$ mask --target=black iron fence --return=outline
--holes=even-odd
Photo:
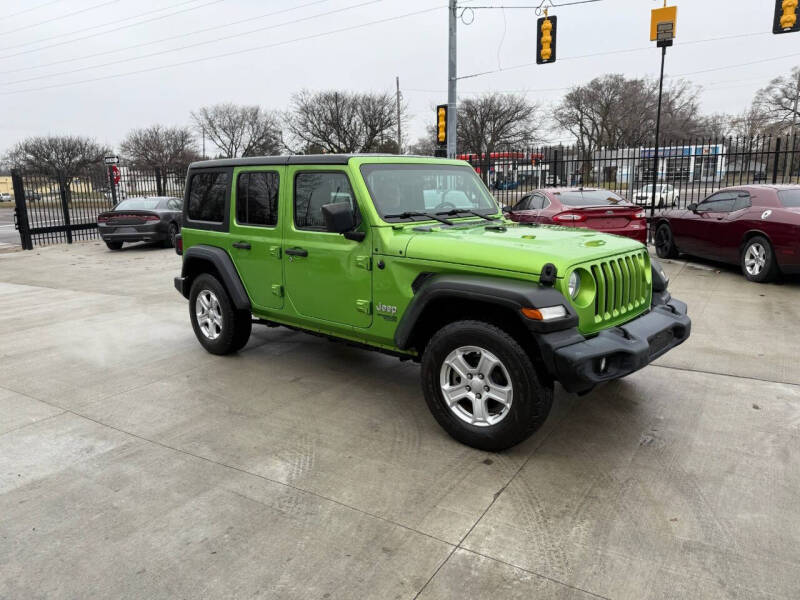
[[[466,153],[458,156],[469,161],[482,176],[502,205],[511,207],[525,194],[536,188],[567,186],[598,187],[611,190],[631,201],[650,209],[652,204],[654,169],[656,174],[655,210],[672,206],[681,207],[699,201],[720,188],[749,184],[784,184],[800,182],[800,140],[797,136],[701,139],[685,141],[672,141],[659,148],[657,161],[653,147],[588,149],[575,146],[547,146],[536,148],[501,148],[489,153]]]
[[[150,196],[172,196],[183,197],[186,171],[163,172],[159,169],[151,170],[136,169],[123,164],[110,167],[99,165],[61,178],[52,173],[12,170],[12,180],[15,204],[15,220],[23,249],[31,249],[35,246],[73,242],[97,237],[97,215],[112,208],[119,202],[129,197]]]

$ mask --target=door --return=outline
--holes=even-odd
[[[282,224],[279,220],[281,189],[284,184],[285,167],[244,167],[235,169],[232,191],[230,235],[228,236],[229,252],[253,305],[258,308],[269,309],[279,309],[283,307],[284,299],[282,256]]]
[[[673,231],[677,245],[684,252],[701,256],[708,256],[709,246],[709,238],[712,234],[713,226],[720,216],[719,209],[724,209],[724,203],[729,202],[732,208],[734,195],[726,192],[718,192],[699,203],[694,212],[687,210],[674,222]]]
[[[718,192],[702,203],[697,209],[701,217],[696,223],[696,250],[699,255],[715,259],[720,259],[723,253],[719,241],[724,237],[725,219],[733,209],[738,192]]]
[[[371,240],[369,228],[360,221],[357,201],[346,169],[327,166],[290,166],[286,175],[291,180],[291,191],[282,214],[286,215],[286,222],[283,247],[285,256],[284,267],[287,299],[295,311],[304,317],[361,328],[370,327],[372,320]],[[346,239],[342,234],[326,232],[321,206],[341,202],[350,203],[356,215],[357,229],[366,233],[366,238],[361,241]]]
[[[719,259],[731,263],[739,263],[740,246],[743,235],[748,228],[747,216],[752,205],[750,194],[746,191],[736,191],[733,206],[716,225],[716,235],[712,242],[717,246]]]
[[[534,195],[526,195],[513,207],[512,220],[525,223],[531,223],[535,222],[539,212],[532,207]]]

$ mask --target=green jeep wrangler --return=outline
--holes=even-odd
[[[639,369],[689,337],[691,324],[684,303],[671,298],[663,271],[639,242],[588,230],[514,223],[504,219],[498,205],[473,169],[463,161],[417,157],[362,155],[312,155],[215,160],[193,163],[188,170],[182,232],[177,244],[184,263],[174,285],[189,302],[191,322],[199,342],[212,354],[228,354],[246,346],[253,323],[293,328],[420,362],[423,393],[432,413],[445,430],[457,440],[480,449],[501,450],[525,440],[544,422],[551,408],[554,380],[570,392],[585,393],[601,382],[619,378]]]

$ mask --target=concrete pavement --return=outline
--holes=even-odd
[[[114,254],[97,241],[0,255],[0,598],[535,598],[796,598],[800,582],[800,378],[796,368],[800,283],[751,285],[732,269],[674,261],[666,264],[674,295],[688,302],[695,326],[690,341],[644,370],[578,399],[557,389],[554,411],[542,430],[525,443],[500,455],[480,452],[455,443],[437,426],[420,395],[418,366],[281,329],[256,328],[246,350],[233,357],[211,357],[194,340],[185,302],[170,285],[181,261],[171,250],[135,246]]]

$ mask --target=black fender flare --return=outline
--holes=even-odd
[[[455,274],[433,274],[426,277],[418,287],[415,286],[415,294],[400,320],[394,334],[394,340],[397,347],[404,350],[410,348],[414,335],[416,326],[426,309],[432,302],[445,298],[454,300],[465,299],[492,304],[505,309],[510,309],[520,317],[520,326],[526,325],[533,332],[547,332],[576,327],[579,319],[577,314],[571,305],[561,293],[552,287],[533,282],[499,277]],[[566,308],[567,315],[560,319],[548,322],[537,321],[523,317],[520,311],[523,308],[537,308],[562,305]]]
[[[192,278],[205,269],[195,267],[204,262],[210,263],[214,266],[230,296],[235,307],[239,310],[251,311],[251,305],[249,297],[230,256],[225,250],[217,247],[205,245],[196,245],[187,249],[183,254],[182,278],[185,282],[182,293],[188,298]]]

